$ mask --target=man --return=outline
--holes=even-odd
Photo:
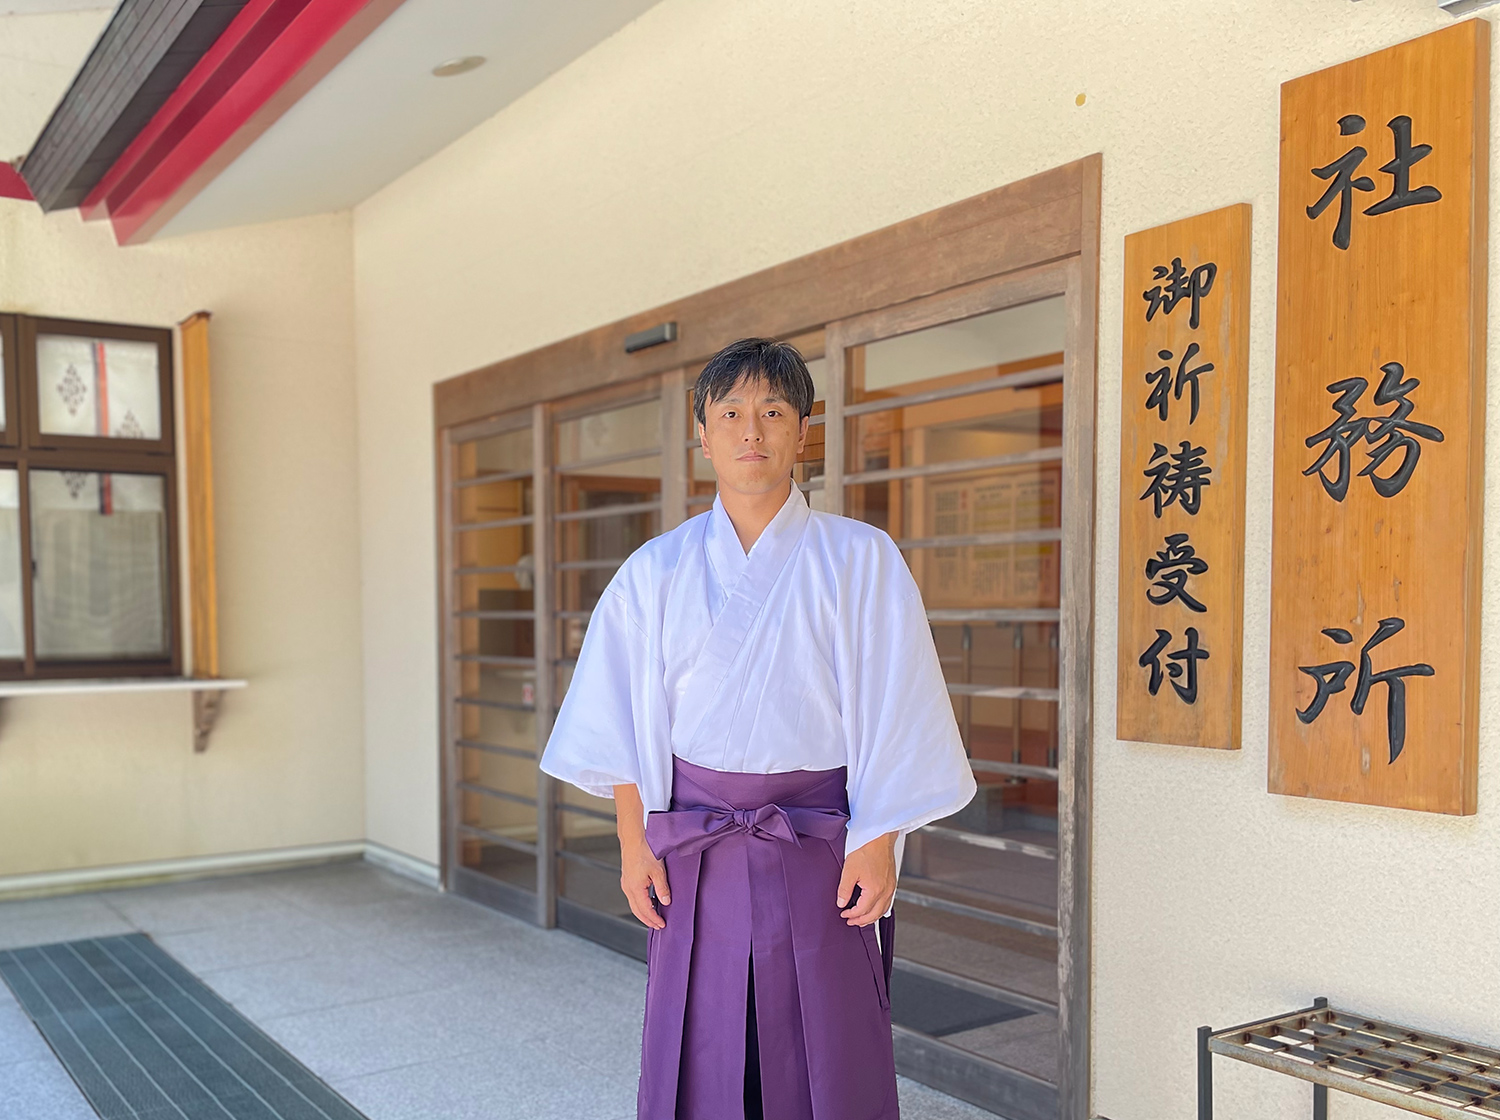
[[[638,1120],[895,1120],[898,1116],[888,995],[897,873],[906,832],[963,808],[977,789],[960,738],[917,586],[894,542],[884,532],[850,519],[812,511],[790,474],[806,440],[814,392],[806,364],[792,345],[748,338],[727,346],[704,367],[693,393],[698,436],[719,480],[714,508],[641,546],[618,570],[592,614],[574,675],[540,767],[593,794],[616,798],[623,889],[634,915],[650,928]]]

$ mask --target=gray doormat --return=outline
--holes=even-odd
[[[0,951],[0,974],[95,1110],[106,1120],[360,1120],[364,1116],[143,934],[138,933]]]
[[[893,970],[890,987],[891,1016],[895,1023],[937,1037],[1000,1023],[1032,1014],[1030,1010],[949,985],[898,967]]]

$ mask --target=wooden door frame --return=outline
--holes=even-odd
[[[1076,609],[1063,611],[1060,638],[1079,653],[1064,669],[1064,686],[1076,700],[1059,759],[1059,922],[1075,933],[1060,960],[1060,1068],[1057,1089],[1060,1120],[1088,1120],[1090,1087],[1090,840],[1092,727],[1094,444],[1095,440],[1101,156],[1096,154],[615,322],[433,384],[435,443],[444,448],[450,428],[692,366],[735,338],[753,335],[790,338],[877,310],[894,308],[985,281],[1050,266],[1065,269],[1068,335],[1064,430],[1080,462],[1069,461],[1064,472],[1064,509],[1074,511],[1063,543],[1080,561],[1064,565],[1062,594]],[[666,322],[676,323],[676,341],[628,354],[623,347],[626,335]],[[440,620],[448,609],[446,572],[440,566],[438,596]],[[837,464],[825,463],[825,486],[839,496]],[[829,392],[826,422],[837,424],[842,402]],[[447,481],[439,474],[439,511],[448,500]],[[442,542],[445,528],[440,511],[438,531]]]

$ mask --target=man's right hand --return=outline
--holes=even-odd
[[[657,898],[665,905],[671,904],[664,863],[655,857],[647,843],[643,839],[634,843],[623,841],[621,846],[622,866],[621,886],[633,913],[642,923],[653,929],[664,929],[665,921],[653,904],[649,891],[654,886]]]
[[[633,913],[642,923],[653,929],[664,929],[665,921],[652,902],[649,890],[654,886],[657,897],[663,905],[671,905],[664,864],[655,856],[645,838],[643,804],[636,786],[632,784],[614,785],[618,836],[620,840],[622,869],[621,886]]]

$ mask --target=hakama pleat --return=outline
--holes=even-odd
[[[638,1097],[638,1120],[734,1120],[745,1115],[747,987],[752,978],[764,1116],[785,1120],[898,1120],[888,993],[891,920],[882,918],[883,947],[872,926],[850,927],[836,906],[848,818],[845,768],[763,774],[716,771],[674,759],[671,810],[648,816],[646,840],[665,865],[673,903],[660,907],[666,925],[650,933],[641,1080]]]

